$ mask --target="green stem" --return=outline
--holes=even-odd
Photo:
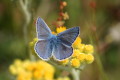
[[[53,65],[57,68],[62,70],[66,70],[66,71],[70,72],[71,68],[70,67],[62,66],[57,64],[53,61],[48,61],[49,63]]]
[[[31,52],[30,54],[29,52],[28,45],[28,25],[30,24],[31,18],[31,14],[29,10],[29,5],[31,2],[31,0],[19,0],[19,2],[20,6],[25,18],[25,22],[23,26],[23,32],[24,36],[23,34],[26,48],[26,53],[28,56],[28,52],[29,54],[30,60],[31,59],[32,59],[31,55],[32,57]]]
[[[73,80],[80,80],[80,70],[75,70],[77,69],[72,68],[71,73],[73,77]]]
[[[26,46],[28,43],[28,26],[31,20],[31,14],[28,8],[29,6],[27,5],[31,3],[31,0],[24,0],[26,1],[22,0],[19,0],[19,3],[25,17],[25,24],[23,26],[23,30],[25,42]]]

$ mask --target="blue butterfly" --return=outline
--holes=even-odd
[[[37,54],[41,59],[46,60],[50,60],[48,59],[52,56],[56,59],[58,60],[62,60],[70,57],[73,53],[72,43],[73,43],[79,34],[79,27],[76,27],[65,30],[67,31],[62,32],[57,35],[53,35],[51,32],[51,31],[47,25],[44,21],[43,19],[39,18],[38,18],[36,22],[36,28],[37,32],[38,42],[36,42],[35,46],[35,50]]]

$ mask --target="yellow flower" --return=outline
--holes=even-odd
[[[52,34],[56,35],[57,33],[56,34],[53,30]]]
[[[21,66],[17,67],[16,66],[17,74],[21,73],[25,71],[23,67]]]
[[[68,77],[60,77],[55,80],[70,80],[70,78]]]
[[[79,44],[77,48],[81,51],[79,52],[83,52],[84,50],[84,48],[85,44]]]
[[[58,33],[62,32],[66,30],[66,27],[62,26],[64,27],[59,27],[56,29],[57,33]]]
[[[70,78],[68,77],[64,77],[64,80],[70,80]]]
[[[32,63],[28,60],[25,60],[25,62],[24,60],[22,64],[23,68],[27,69],[27,67],[30,66],[28,65]]]
[[[45,80],[53,80],[53,73],[48,71],[46,71],[44,77]]]
[[[69,61],[69,59],[65,59],[61,61],[59,61],[59,62],[64,65],[66,65]]]
[[[72,57],[77,57],[80,53],[79,49],[74,49]]]
[[[38,38],[34,38],[33,41],[32,40],[29,44],[29,46],[33,47],[34,45],[38,40]]]
[[[26,80],[32,80],[32,73],[31,72],[27,72],[26,75]]]
[[[54,72],[54,67],[46,62],[44,61],[39,61],[38,60],[37,65],[41,66],[41,68],[45,69],[43,70],[48,70],[49,68],[49,71]],[[37,68],[38,68],[38,67],[37,66]]]
[[[80,42],[80,45],[82,41],[80,37],[77,37],[74,43],[76,45],[78,45]]]
[[[35,69],[36,65],[37,64],[33,62],[32,61],[30,65],[29,63],[26,67],[27,70],[32,71]]]
[[[33,41],[36,42],[38,41],[38,38],[34,38]]]
[[[94,60],[94,56],[91,54],[86,54],[86,55],[85,59],[88,64],[92,63]]]
[[[63,15],[63,19],[65,20],[69,19],[69,16],[67,12],[66,11]]]
[[[78,68],[80,66],[80,62],[79,59],[75,58],[74,57],[71,61],[71,65],[76,68]]]
[[[14,64],[17,68],[18,67],[22,65],[22,61],[18,59],[17,58],[14,62]]]
[[[36,69],[38,70],[36,72],[34,72],[34,77],[38,78],[40,77],[43,78],[44,75],[45,80],[52,80],[54,74],[54,67],[46,62],[44,61],[37,61],[37,66]],[[47,77],[49,77],[47,78]],[[50,78],[48,79],[48,78]]]
[[[89,54],[93,53],[94,50],[92,45],[85,45],[84,48],[84,52],[87,53],[91,53]]]
[[[10,65],[9,70],[13,75],[16,75],[17,73],[17,71],[14,65]]]
[[[38,79],[42,78],[44,73],[43,74],[43,70],[39,71],[41,70],[35,70],[33,73],[33,77]]]
[[[84,53],[80,53],[77,57],[80,61],[81,62],[83,62],[84,61],[86,57]]]
[[[25,77],[25,75],[20,74],[18,75],[16,80],[26,80]]]
[[[17,79],[18,80],[33,80],[31,79],[32,77],[32,73],[30,72],[26,72],[28,71],[24,72],[26,71],[23,72],[18,74]]]
[[[19,80],[29,80],[36,79],[53,80],[54,72],[54,67],[46,62],[44,61],[38,60],[40,61],[35,61],[33,62],[28,60],[22,61],[18,59],[17,58],[14,62],[14,64],[10,65],[9,69],[12,74],[15,75],[16,75],[16,79]]]
[[[81,47],[81,38],[79,37],[78,36],[73,44],[73,46],[75,49],[79,49],[77,48]]]
[[[34,44],[35,43],[31,42],[30,41],[29,46],[33,46]]]

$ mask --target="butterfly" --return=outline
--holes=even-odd
[[[34,50],[35,48],[35,51],[40,58],[44,60],[49,60],[51,56],[52,58],[52,56],[57,60],[63,60],[70,57],[73,53],[72,43],[74,42],[79,34],[79,27],[76,27],[68,29],[67,30],[62,32],[57,35],[53,35],[51,32],[50,28],[48,26],[44,21],[43,19],[39,18],[38,18],[36,22],[36,28],[38,40],[35,45]]]

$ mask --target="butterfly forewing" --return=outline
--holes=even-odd
[[[51,34],[51,31],[45,22],[40,18],[38,18],[36,22],[36,28],[37,26],[36,30],[37,28],[37,33],[38,39],[40,39],[44,40],[50,38]]]
[[[67,29],[67,30],[58,34],[57,36],[61,41],[63,43],[68,46],[71,46],[72,44],[75,40],[79,34],[79,27],[75,27],[73,28]]]

